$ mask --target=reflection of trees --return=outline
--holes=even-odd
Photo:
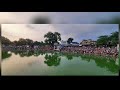
[[[90,62],[90,58],[91,59],[89,55],[88,56],[84,55],[81,55],[82,60],[86,60],[86,61]]]
[[[46,54],[45,57],[46,60],[43,62],[49,66],[57,66],[61,63],[60,62],[61,59],[57,53],[55,53],[50,55]]]
[[[61,56],[65,56],[68,60],[73,60],[73,57],[79,57],[80,55],[79,54],[67,53],[60,53]]]
[[[71,54],[66,53],[66,54],[63,55],[67,57],[66,58],[69,60],[72,60],[73,59],[73,55]]]
[[[36,57],[40,55],[45,55],[45,59],[47,59],[43,62],[49,66],[57,66],[59,65],[61,60],[60,56],[66,57],[68,60],[74,60],[73,57],[79,57],[83,58],[80,60],[85,60],[89,62],[92,60],[95,60],[96,65],[102,68],[105,68],[114,73],[118,73],[119,71],[119,65],[117,65],[115,64],[115,60],[114,60],[111,58],[105,58],[101,56],[86,55],[75,54],[69,53],[60,53],[50,52],[38,51],[40,50],[36,51],[35,50],[31,51],[13,51],[16,55],[18,54],[22,57],[27,57],[34,56]],[[2,51],[2,59],[8,58],[12,55],[7,52]]]
[[[9,57],[13,54],[9,54],[8,51],[2,51],[2,59],[10,58]]]
[[[26,57],[24,56],[29,57],[31,56],[35,53],[32,51],[18,51],[18,52],[21,58],[22,57]]]
[[[119,71],[119,66],[115,64],[115,60],[114,60],[111,58],[107,58],[99,56],[94,56],[84,55],[80,55],[83,61],[84,60],[89,60],[87,59],[91,60],[95,60],[95,62],[97,65],[98,66],[102,68],[106,68],[110,71],[114,73],[118,73]]]
[[[35,50],[20,50],[22,51],[18,50],[16,51],[12,51],[15,55],[19,54],[21,58],[22,57],[25,57],[36,56],[36,57],[40,55],[44,55],[46,53],[41,51]]]

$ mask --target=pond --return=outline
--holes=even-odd
[[[75,76],[90,76],[108,75],[118,76],[119,74],[119,59],[113,60],[111,59],[113,58],[106,58],[98,56],[82,55],[68,53],[52,52],[33,51],[11,51],[13,52],[2,51],[1,72],[2,75],[25,75],[50,76],[66,76],[64,75],[70,76],[74,75]]]

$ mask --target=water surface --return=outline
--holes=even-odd
[[[49,75],[55,76],[60,75],[58,76],[73,75],[79,76],[83,75],[85,76],[96,75],[119,75],[119,65],[118,60],[120,59],[114,60],[111,58],[106,58],[94,56],[84,55],[73,54],[54,52],[50,52],[32,51],[15,51],[11,53],[4,51],[2,53],[2,59],[1,63],[2,71],[2,75],[37,75],[42,76],[40,75],[51,76]]]

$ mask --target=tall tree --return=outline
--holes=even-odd
[[[61,34],[57,32],[51,33],[53,32],[49,32],[43,36],[45,37],[43,38],[47,38],[45,39],[45,43],[53,46],[54,44],[55,43],[56,43],[61,40]]]
[[[18,45],[27,45],[27,43],[25,39],[21,38],[18,40]]]
[[[111,43],[114,47],[115,46],[119,43],[119,32],[116,31],[116,32],[111,33],[111,36],[109,37],[111,41]]]
[[[67,42],[70,44],[74,39],[72,38],[68,38]]]
[[[110,33],[112,34],[109,36],[106,35],[98,37],[97,42],[98,47],[100,45],[105,45],[116,46],[119,42],[119,32],[115,31],[117,32]]]
[[[11,43],[11,41],[7,38],[3,36],[1,36],[1,38],[2,44],[6,45],[10,45]]]
[[[106,35],[98,37],[97,43],[98,47],[100,45],[107,45],[109,40],[109,37]]]
[[[26,44],[28,45],[32,45],[33,44],[33,40],[29,39],[26,39]]]

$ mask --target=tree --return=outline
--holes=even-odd
[[[115,46],[119,43],[119,32],[116,31],[116,32],[111,33],[111,36],[109,37],[111,41],[111,43],[114,47]]]
[[[61,34],[57,32],[54,32],[55,38],[56,40],[55,41],[57,42],[61,40]]]
[[[7,38],[3,36],[1,36],[1,38],[2,44],[6,45],[10,45],[11,43],[11,41]]]
[[[25,41],[27,45],[32,45],[33,44],[33,40],[29,39],[25,39],[27,40]]]
[[[26,40],[22,38],[21,37],[18,41],[18,45],[27,45]]]
[[[47,38],[45,39],[45,43],[53,46],[54,44],[55,43],[59,43],[57,42],[61,40],[61,34],[57,32],[51,33],[53,32],[49,32],[43,36],[45,37],[43,38]]]
[[[40,42],[36,41],[32,43],[34,44],[32,45],[40,45]]]
[[[16,46],[18,45],[18,40],[17,42],[16,40],[11,43]]]
[[[109,37],[106,35],[98,37],[100,39],[97,39],[97,44],[98,46],[103,45],[107,45],[109,40]]]
[[[115,31],[117,32],[110,33],[112,34],[109,36],[106,35],[98,37],[100,39],[97,40],[97,44],[98,46],[102,45],[115,46],[119,43],[119,32]]]
[[[68,38],[67,42],[70,44],[74,39],[72,38]]]

